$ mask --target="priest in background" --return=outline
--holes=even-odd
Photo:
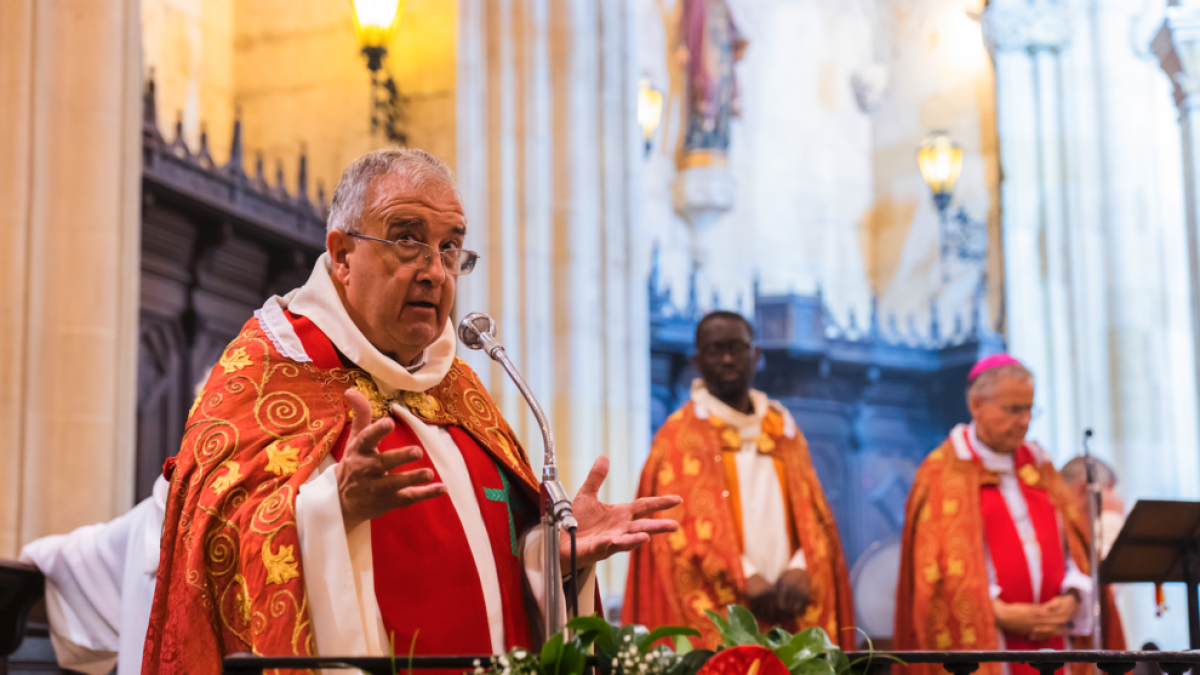
[[[856,641],[850,585],[837,528],[809,455],[805,439],[785,407],[750,386],[761,352],[753,343],[753,328],[743,316],[718,310],[705,316],[697,325],[693,363],[702,378],[693,383],[691,400],[670,416],[656,436],[641,479],[638,496],[644,499],[676,493],[686,501],[659,516],[679,521],[680,529],[668,536],[656,538],[632,554],[623,608],[623,622],[643,624],[651,629],[664,625],[688,625],[701,630],[705,647],[714,648],[721,640],[704,612],[736,603],[748,605],[762,626],[779,625],[792,631],[818,626],[845,649],[853,649]]]
[[[545,605],[536,501],[539,484],[523,449],[475,374],[458,358],[451,314],[457,279],[473,270],[477,255],[467,250],[467,222],[450,171],[442,161],[418,149],[386,149],[364,155],[347,168],[334,194],[325,252],[303,287],[267,301],[226,349],[190,413],[177,461],[165,469],[170,479],[158,577],[144,653],[144,674],[219,674],[224,654],[362,656],[414,651],[417,655],[502,653],[516,646],[531,647]],[[680,504],[674,495],[617,505],[602,504],[596,496],[608,470],[608,458],[599,458],[572,503],[578,527],[579,611],[593,613],[594,563],[676,529],[676,522],[645,517]]]
[[[1085,645],[1092,631],[1091,601],[1093,590],[1088,571],[1087,524],[1045,451],[1025,437],[1033,413],[1034,377],[1013,357],[1001,353],[978,362],[969,373],[967,395],[972,424],[955,426],[947,440],[927,457],[917,472],[906,506],[895,620],[894,645],[897,650],[1029,650],[1069,648],[1069,637],[1078,636]],[[980,672],[1034,675],[1037,671],[1023,664],[983,664]],[[938,666],[915,665],[910,672],[931,674],[942,670]],[[1123,643],[1106,647],[1122,649]]]

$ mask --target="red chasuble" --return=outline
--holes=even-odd
[[[997,489],[998,477],[975,460],[959,458],[950,437],[927,457],[918,469],[906,504],[901,565],[897,591],[894,640],[895,650],[998,650],[999,638],[990,596],[985,547],[990,550],[998,573],[1019,575],[1023,569],[1025,579],[1000,577],[1005,599],[1018,597],[1022,583],[1032,598],[1032,584],[1028,582],[1028,567],[1019,543],[1002,544],[1001,521],[1016,529]],[[1037,464],[1032,455],[1021,462],[1022,487],[1036,487],[1030,508],[1043,550],[1043,565],[1056,565],[1061,576],[1065,558],[1048,562],[1045,542],[1050,532],[1045,504],[1052,506],[1070,555],[1080,571],[1087,575],[1089,567],[1086,519],[1080,514],[1052,463]],[[1104,648],[1120,650],[1126,646],[1110,589],[1102,590]],[[899,675],[934,675],[945,672],[937,665],[892,666]],[[1053,577],[1043,568],[1042,593],[1057,594],[1062,576]],[[980,665],[979,675],[1000,675],[1000,665],[992,663]],[[1091,665],[1079,664],[1071,672],[1080,675],[1095,671]],[[1077,638],[1073,647],[1087,649],[1086,638]]]
[[[1041,586],[1035,598],[1027,557],[1015,523],[997,484],[985,484],[980,487],[980,501],[985,537],[1000,591],[999,598],[1006,603],[1045,603],[1058,596],[1065,574],[1064,541],[1059,530],[1057,512],[1040,480],[1036,461],[1029,447],[1022,446],[1014,452],[1014,469],[1041,551]],[[1036,641],[1004,631],[1005,647],[1011,650],[1063,649],[1066,641],[1060,636]],[[1034,675],[1039,671],[1025,664],[1012,664],[1012,675]],[[968,430],[963,429],[963,437],[976,462],[982,462],[970,441]]]
[[[238,651],[270,655],[313,655],[315,651],[295,516],[295,500],[300,488],[341,441],[350,415],[342,392],[354,386],[366,395],[377,418],[390,408],[364,371],[342,365],[327,338],[307,320],[289,316],[312,362],[300,362],[281,355],[256,319],[251,319],[225,351],[190,413],[180,452],[169,470],[171,487],[166,507],[159,569],[143,662],[143,673],[202,675],[221,673],[221,657]],[[407,650],[407,641],[419,627],[417,653],[490,651],[490,639],[477,572],[456,512],[448,498],[440,497],[372,525],[375,582],[385,627],[396,633],[397,650]],[[520,505],[536,499],[538,485],[523,449],[474,373],[458,359],[441,382],[426,393],[407,393],[400,402],[425,422],[446,427],[466,459],[497,565],[509,644],[528,643],[525,608],[519,594],[520,568],[512,551],[512,537],[526,521]],[[383,445],[384,449],[412,443],[411,430],[401,424]]]

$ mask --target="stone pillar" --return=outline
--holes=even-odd
[[[132,506],[138,301],[140,172],[140,4],[135,0],[96,3],[82,0],[13,0],[0,3],[0,148],[0,275],[0,421],[7,441],[0,453],[0,557],[13,557],[28,540],[115,517]]]
[[[487,311],[498,321],[500,338],[550,416],[556,436],[560,475],[569,492],[577,490],[597,456],[607,454],[613,463],[604,498],[627,501],[634,494],[641,467],[633,462],[649,444],[649,347],[646,288],[650,252],[637,238],[633,203],[641,155],[635,108],[636,81],[629,0],[459,0],[458,118],[459,180],[471,229],[470,240],[484,255],[483,265],[459,287],[458,312]],[[500,370],[478,353],[462,355],[485,376],[487,384],[528,449],[535,469],[540,471],[542,440],[522,398]],[[621,593],[624,570],[610,564],[600,571],[605,594]]]
[[[1005,314],[1009,349],[1037,374],[1037,404],[1048,413],[1035,421],[1031,433],[1052,448],[1075,448],[1078,412],[1072,401],[1073,334],[1069,322],[1067,265],[1070,253],[1066,244],[1066,220],[1062,148],[1064,135],[1061,105],[1060,52],[1068,43],[1071,31],[1066,4],[1052,0],[998,0],[989,5],[984,15],[986,33],[996,70],[998,121],[1003,180],[1001,186],[1002,233],[1005,267]]]

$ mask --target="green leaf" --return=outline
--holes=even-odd
[[[658,640],[669,637],[680,636],[693,636],[700,637],[702,633],[694,628],[681,626],[661,626],[645,636],[641,638],[638,644],[639,650],[643,653],[647,652]]]
[[[757,620],[749,610],[739,605],[730,605],[726,608],[729,622],[736,628],[756,638],[759,636],[759,632]]]
[[[713,651],[705,649],[698,649],[685,654],[680,660],[680,667],[678,672],[672,672],[671,675],[696,675],[714,654]]]
[[[682,657],[694,651],[694,647],[691,641],[687,637],[686,635],[675,635],[673,638],[675,653]]]
[[[794,668],[789,668],[791,675],[836,675],[834,669],[830,663],[823,658],[815,657],[801,660]]]
[[[553,675],[582,675],[586,664],[587,648],[580,640],[574,638],[563,645],[558,667]]]
[[[704,610],[711,622],[716,626],[725,646],[729,647],[760,644],[757,635],[757,629],[751,633],[740,628],[711,610]]]
[[[562,657],[563,649],[563,635],[560,633],[555,635],[549,640],[544,645],[540,655],[540,664],[543,672],[549,675],[556,675],[559,663]]]
[[[835,647],[829,649],[826,653],[826,659],[834,670],[837,675],[844,675],[850,671],[850,664],[849,659],[846,655],[840,648]]]
[[[792,634],[783,629],[775,626],[763,635],[767,642],[767,646],[774,650],[788,644],[792,638]]]
[[[811,628],[795,634],[789,644],[798,651],[802,651],[806,650],[814,654],[824,653],[829,645],[828,637],[822,628]]]

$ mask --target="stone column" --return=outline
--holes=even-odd
[[[1068,43],[1071,31],[1066,3],[1049,0],[998,0],[989,5],[984,15],[985,30],[996,69],[998,121],[1003,181],[1001,185],[1002,227],[1005,267],[1005,315],[1009,350],[1037,374],[1037,404],[1048,413],[1035,421],[1030,433],[1052,448],[1075,448],[1078,413],[1073,401],[1073,333],[1069,321],[1068,260],[1062,144],[1064,136],[1060,76],[1060,52]]]
[[[474,245],[485,255],[484,264],[459,287],[458,312],[489,311],[499,324],[500,337],[550,416],[556,434],[560,475],[569,492],[577,490],[597,456],[607,453],[613,465],[604,497],[612,501],[632,498],[641,467],[632,464],[649,443],[649,358],[646,283],[650,249],[638,240],[633,205],[640,156],[634,104],[637,80],[633,65],[632,18],[628,0],[460,0],[458,103],[459,179]],[[487,384],[528,449],[534,468],[540,472],[542,440],[523,400],[501,371],[476,352],[463,356],[487,378]],[[607,565],[601,572],[605,593],[621,593],[624,571]]]
[[[135,0],[96,3],[82,0],[13,0],[0,3],[0,148],[0,271],[0,360],[0,421],[7,441],[0,453],[0,556],[12,557],[28,540],[114,517],[132,506],[138,300],[140,172],[140,4]]]

